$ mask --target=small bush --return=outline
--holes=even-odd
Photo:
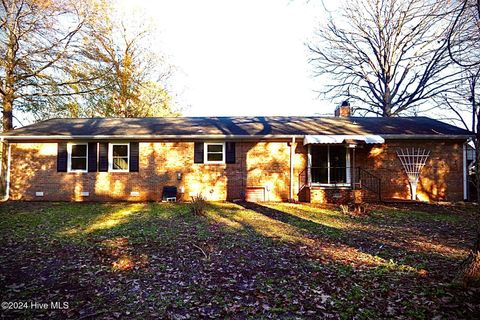
[[[191,205],[191,212],[197,215],[202,215],[204,214],[207,203],[206,202],[206,198],[200,193],[195,196],[192,196]]]
[[[371,210],[370,211],[369,207],[367,203],[352,203],[348,204],[343,204],[339,206],[342,213],[351,217],[369,215]]]

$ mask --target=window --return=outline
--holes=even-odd
[[[87,172],[87,164],[88,144],[83,143],[81,144],[68,144],[67,148],[68,156],[68,172]]]
[[[349,178],[348,153],[345,146],[319,146],[315,145],[310,147],[311,164],[310,171],[310,178],[312,183],[323,184],[348,184],[350,179]]]
[[[129,172],[129,143],[118,143],[116,144],[110,144],[109,153],[109,170],[116,172]]]
[[[205,151],[204,156],[204,162],[207,163],[224,163],[225,161],[225,144],[223,143],[205,143],[204,148]]]

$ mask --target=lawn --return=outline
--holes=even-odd
[[[94,204],[82,203],[6,203],[0,205],[0,288],[3,301],[24,303],[20,310],[2,309],[2,318],[86,318],[170,318],[174,319],[205,318],[261,319],[266,318],[313,318],[370,319],[374,318],[435,319],[477,318],[480,313],[480,290],[466,289],[452,284],[455,270],[467,254],[474,235],[472,219],[475,208],[435,206],[376,206],[369,217],[349,218],[332,207],[282,203],[250,204],[210,203],[204,216],[192,215],[187,204],[127,203]],[[54,309],[50,302],[68,303],[68,308]]]

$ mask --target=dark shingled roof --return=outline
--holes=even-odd
[[[174,135],[180,136],[189,135],[241,135],[246,136],[293,135],[353,134],[404,135],[432,135],[436,136],[449,135],[471,135],[469,131],[426,117],[408,117],[394,118],[360,117],[341,118],[337,117],[261,117],[179,117],[157,118],[98,118],[52,119],[16,129],[2,135],[5,136],[135,136],[142,136],[153,135],[157,136]]]

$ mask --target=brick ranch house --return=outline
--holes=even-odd
[[[352,189],[361,190],[365,198],[386,199],[410,199],[412,191],[398,152],[420,151],[428,155],[419,176],[416,198],[423,201],[455,201],[467,199],[466,143],[471,136],[468,131],[425,117],[384,118],[350,117],[348,104],[337,107],[336,117],[197,117],[175,118],[110,118],[52,119],[10,131],[0,137],[9,143],[7,170],[7,196],[10,200],[83,201],[161,201],[164,186],[176,186],[178,199],[187,200],[200,192],[209,200],[224,200],[333,202],[346,201],[352,196]]]

